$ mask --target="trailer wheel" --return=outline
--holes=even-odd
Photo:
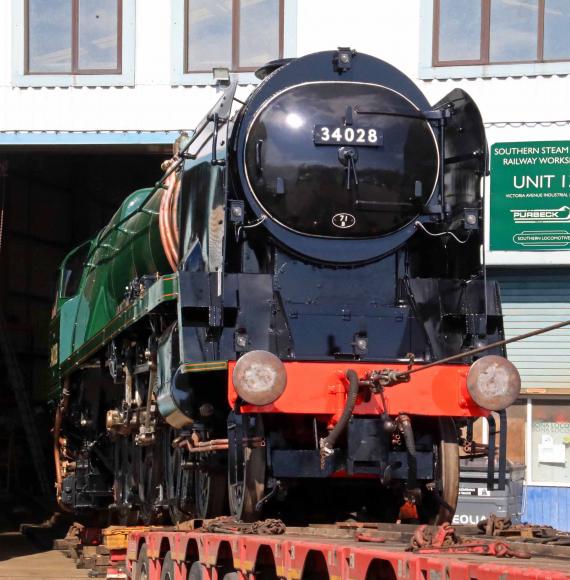
[[[161,572],[160,580],[174,580],[175,576],[174,563],[170,551],[168,551],[165,556],[163,560]]]
[[[140,551],[136,564],[135,580],[149,580],[150,576],[150,567],[147,548],[147,544],[143,544]]]
[[[208,576],[204,567],[199,561],[195,561],[191,566],[188,572],[187,580],[207,580]]]

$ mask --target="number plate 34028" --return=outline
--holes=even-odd
[[[383,146],[383,135],[380,129],[373,127],[336,126],[326,125],[315,125],[313,132],[313,140],[316,145],[349,145],[375,147]]]

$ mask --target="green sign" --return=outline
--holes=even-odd
[[[570,250],[570,141],[497,143],[491,146],[490,235],[490,251],[551,251]]]

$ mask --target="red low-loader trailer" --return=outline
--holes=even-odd
[[[126,576],[136,580],[179,580],[300,579],[371,580],[384,579],[459,580],[570,579],[570,536],[560,535],[545,544],[528,526],[501,537],[476,535],[473,528],[442,526],[438,528],[405,525],[359,524],[350,523],[333,526],[312,526],[279,530],[260,527],[247,529],[246,525],[212,527],[189,531],[172,528],[137,530],[129,533],[126,554]],[[107,578],[120,578],[125,576],[109,574]]]

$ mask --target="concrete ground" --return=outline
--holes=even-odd
[[[36,580],[68,580],[82,578],[88,578],[88,571],[76,569],[73,560],[66,558],[60,551],[48,550],[43,551],[18,532],[11,531],[0,533],[0,579],[5,580],[31,579]]]
[[[22,579],[43,580],[62,580],[88,578],[88,570],[76,570],[74,561],[65,557],[61,552],[50,550],[54,539],[64,537],[71,522],[55,519],[52,526],[44,527],[43,523],[51,520],[52,513],[51,506],[44,506],[31,500],[25,493],[21,497],[0,495],[0,580],[18,580]],[[22,534],[19,530],[21,523],[32,527],[32,533]]]

